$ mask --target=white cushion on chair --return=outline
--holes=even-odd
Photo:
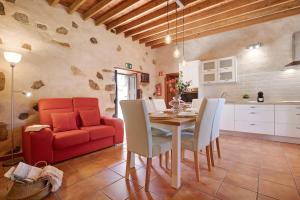
[[[166,137],[162,136],[163,137],[157,136],[153,136],[152,141],[153,146],[152,147],[152,156],[158,156],[159,154],[164,153],[171,150],[172,146],[171,138],[170,137]]]
[[[194,135],[190,134],[190,132],[182,132],[182,139],[181,137],[182,143],[182,149],[185,149],[189,150],[194,151],[195,147],[194,148],[195,140]]]
[[[164,137],[170,136],[172,135],[172,131],[171,130],[159,127],[151,127],[152,135],[155,136],[166,136]]]

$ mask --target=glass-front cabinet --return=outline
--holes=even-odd
[[[236,82],[237,77],[236,72],[236,57],[228,57],[226,58],[217,59],[213,60],[205,61],[202,64],[202,73],[203,79],[202,79],[204,84],[216,83],[235,82]]]

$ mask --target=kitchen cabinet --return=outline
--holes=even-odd
[[[194,61],[191,61],[187,62],[185,66],[179,65],[179,71],[181,71],[183,75],[182,79],[184,82],[191,81],[192,81],[191,84],[190,88],[198,88],[200,83],[200,74],[201,68],[200,70],[201,64],[202,63],[198,60]]]
[[[282,136],[295,137],[300,138],[300,105],[275,105],[275,122],[276,120],[275,129],[275,135]]]
[[[240,104],[226,104],[224,108],[223,115],[221,121],[221,129],[225,130],[243,132],[260,134],[280,136],[289,137],[300,138],[300,105],[270,104]]]
[[[235,82],[237,78],[236,69],[236,57],[228,57],[226,58],[222,58],[213,60],[205,61],[202,64],[202,75],[203,83],[205,84],[218,83]]]
[[[234,123],[235,113],[234,109],[235,105],[233,104],[225,104],[224,107],[223,111],[222,116],[220,127],[223,131],[224,130],[234,131],[234,126],[235,128]]]

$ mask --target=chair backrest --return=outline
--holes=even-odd
[[[72,98],[52,98],[48,99],[40,99],[38,103],[40,118],[40,124],[50,125],[51,127],[53,126],[52,121],[51,114],[54,113],[59,113],[74,112]]]
[[[203,100],[203,98],[199,98],[201,99],[194,99],[193,98],[191,107],[194,109],[200,110],[199,109]]]
[[[199,150],[204,148],[208,145],[210,144],[213,124],[216,112],[218,107],[218,103],[219,103],[218,99],[208,99],[204,98],[200,108],[198,116],[195,127],[194,137],[195,143],[194,150]]]
[[[153,113],[156,112],[153,101],[149,99],[145,99],[145,101],[144,99],[147,110],[149,113]]]
[[[224,98],[220,98],[219,100],[218,98],[218,105],[213,124],[211,139],[212,140],[217,139],[215,138],[219,137],[220,133],[219,134],[221,121],[222,114],[224,107],[225,103],[225,99]]]
[[[147,109],[144,100],[121,100],[120,103],[125,123],[126,132],[127,146],[128,151],[130,151],[146,157],[152,157],[152,139],[151,126],[149,117]]]
[[[166,108],[166,104],[164,99],[152,99],[155,111],[157,112],[164,111]]]

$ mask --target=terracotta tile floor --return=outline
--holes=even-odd
[[[193,154],[187,151],[185,153],[185,159],[182,165],[182,187],[178,190],[173,189],[170,185],[170,169],[160,168],[157,157],[154,159],[151,174],[150,193],[144,192],[145,170],[145,158],[136,157],[136,168],[130,171],[130,180],[124,180],[126,161],[126,145],[113,147],[97,152],[66,161],[55,165],[59,168],[64,171],[64,182],[62,188],[56,193],[51,195],[46,199],[70,200],[81,200],[86,199],[90,200],[123,199],[134,199],[138,200],[149,199],[168,199],[179,200],[183,199],[192,200],[260,200],[272,200],[276,199],[291,200],[295,200],[300,199],[300,145],[282,143],[266,141],[242,137],[223,135],[221,137],[221,148],[222,158],[218,159],[215,151],[215,167],[213,167],[211,173],[207,171],[206,159],[202,153],[200,157],[201,175],[201,180],[198,184],[196,181],[193,165]],[[4,178],[0,178],[0,199],[3,199],[10,185]],[[1,168],[0,173],[1,177],[6,169]]]

